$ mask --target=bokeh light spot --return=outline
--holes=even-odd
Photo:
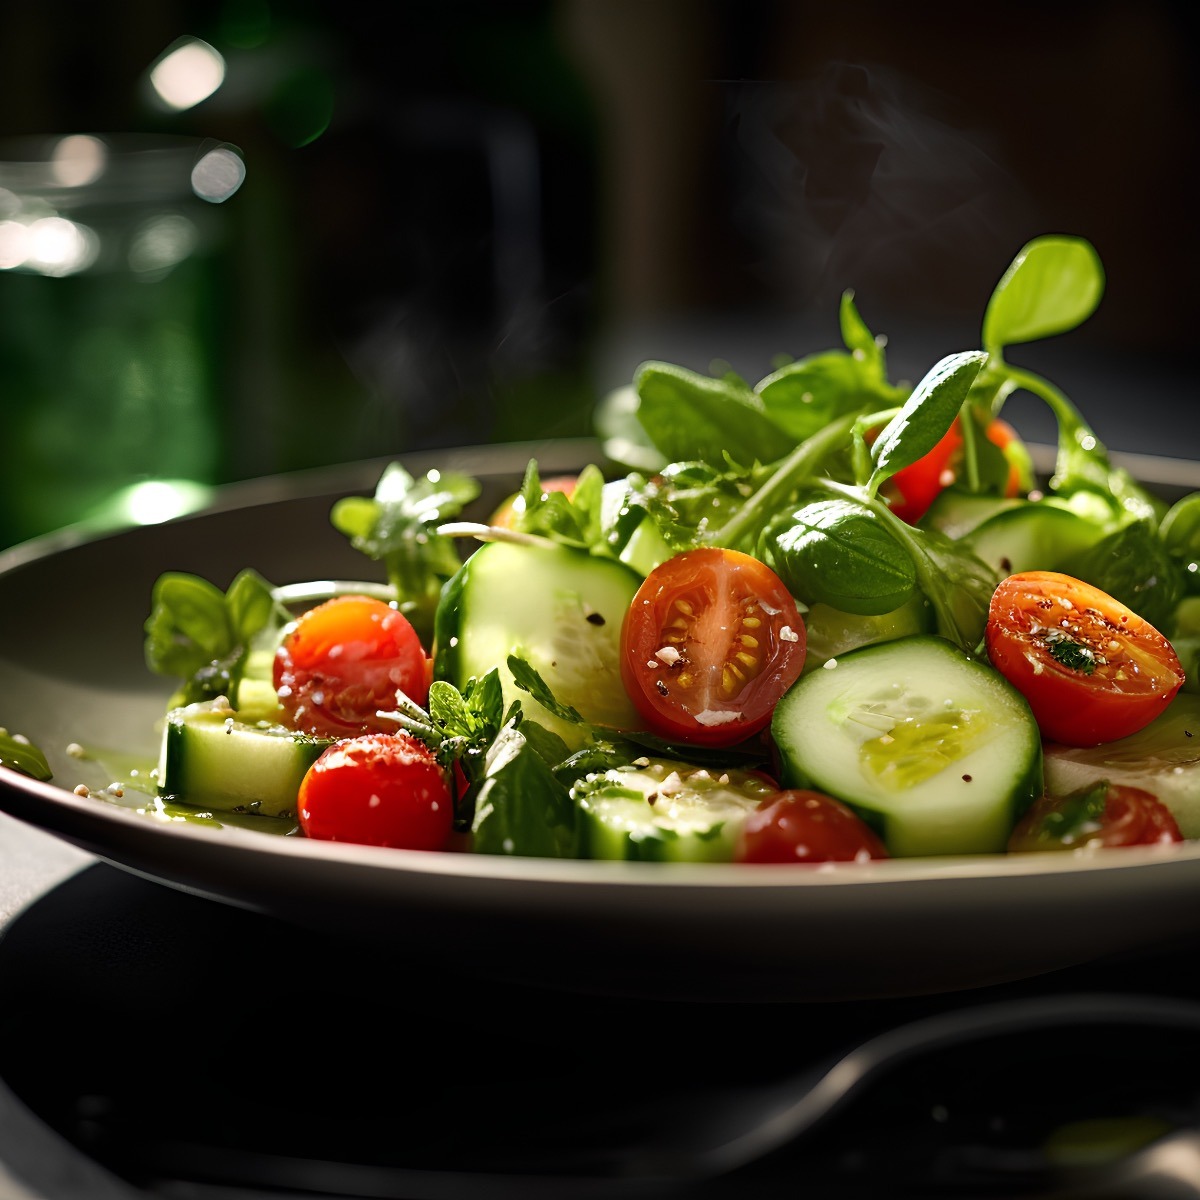
[[[219,146],[205,153],[196,163],[191,174],[191,182],[195,195],[211,203],[221,203],[228,199],[239,189],[245,178],[246,171],[245,164],[241,157],[231,146]]]
[[[150,81],[155,93],[164,106],[177,112],[194,107],[216,92],[223,82],[225,75],[225,60],[213,46],[197,38],[185,37],[170,46],[150,70]]]

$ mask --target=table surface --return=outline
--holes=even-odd
[[[475,1134],[431,1169],[470,1172],[526,1129],[504,1106],[531,1121],[529,1143],[539,1155],[558,1110],[604,1119],[625,1106],[695,1093],[702,1110],[774,1075],[745,1065],[747,1054],[786,1059],[785,1080],[876,1033],[997,1000],[1130,991],[1200,1005],[1200,990],[1180,979],[1177,963],[1192,960],[1200,945],[967,994],[822,1006],[664,1006],[507,989],[452,970],[433,980],[420,960],[388,965],[352,946],[143,880],[0,813],[0,1023],[29,1031],[28,1052],[0,1043],[0,1200],[282,1199],[293,1192],[266,1184],[263,1170],[321,1171],[349,1146],[349,1162],[387,1182],[426,1154],[422,1138],[437,1134],[461,1104],[501,1128],[480,1151]],[[185,1151],[217,1155],[228,1176],[209,1185],[191,1178],[177,1145],[227,1097],[246,1114],[265,1107],[284,1128],[253,1136],[260,1178],[239,1179],[236,1149],[209,1130]],[[109,1098],[106,1153],[129,1151],[152,1182],[137,1186],[77,1150],[58,1129],[81,1130],[79,1111],[94,1078]],[[996,1105],[1035,1105],[1096,1054],[1087,1029],[1078,1037],[1057,1032],[1040,1053],[1060,1056],[1031,1099],[1024,1074],[1015,1096]],[[1174,1099],[1195,1106],[1194,1081],[1200,1074],[1200,1016],[1194,1038],[1143,1060]],[[447,1190],[425,1170],[422,1191],[355,1190],[342,1174],[322,1195],[522,1196],[522,1200],[550,1200],[546,1191]],[[791,1158],[786,1188],[748,1192],[703,1191],[704,1199],[789,1196],[827,1132]],[[951,1088],[978,1090],[974,1062],[938,1066]],[[855,1111],[864,1128],[887,1129],[891,1096]],[[35,1116],[31,1093],[43,1103],[60,1085],[65,1091],[54,1127]],[[432,1065],[420,1065],[406,1040],[415,1031],[439,1047]],[[892,1089],[906,1101],[925,1078],[909,1074]],[[382,1081],[391,1089],[391,1102],[361,1098]],[[838,1182],[843,1200],[879,1194]],[[380,1136],[391,1140],[382,1165],[370,1162]],[[312,1113],[312,1147],[293,1129]],[[612,1062],[595,1049],[613,1033]],[[338,1135],[326,1132],[349,1110],[351,1120]],[[895,1147],[870,1145],[877,1164]],[[340,1004],[353,1020],[326,1019]],[[47,1085],[37,1080],[46,1065],[57,1077]],[[1145,1070],[1130,1052],[1132,1080]],[[639,1095],[630,1095],[631,1070],[637,1072]],[[1073,1106],[1079,1085],[1060,1093]],[[317,1200],[309,1175],[302,1195]],[[655,1037],[672,1030],[670,1048]]]
[[[84,1159],[28,1111],[26,1107],[0,1079],[0,1200],[125,1200],[135,1194],[102,1169]],[[31,903],[96,860],[86,852],[0,813],[0,940],[13,920]]]

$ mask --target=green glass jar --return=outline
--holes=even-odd
[[[193,506],[221,476],[223,452],[220,401],[228,338],[227,215],[221,204],[238,190],[245,172],[233,147],[187,139],[73,135],[0,146],[0,546],[71,524],[159,520]]]

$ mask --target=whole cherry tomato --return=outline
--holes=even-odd
[[[918,522],[942,490],[954,483],[960,469],[963,452],[962,418],[956,417],[948,431],[930,451],[915,462],[897,472],[883,486],[883,492],[895,514],[911,525]],[[1006,497],[1016,497],[1030,486],[1015,455],[1015,448],[1021,444],[1015,430],[1003,420],[996,418],[991,421],[985,430],[988,440],[1005,452],[1009,462],[1009,472],[1004,491]]]
[[[1178,824],[1169,809],[1152,793],[1139,788],[1100,781],[1061,797],[1043,796],[1027,811],[1012,832],[1008,846],[1009,852],[1074,850],[1083,848],[1165,844],[1183,841]]]
[[[1074,746],[1095,745],[1127,736],[1144,727],[1163,711],[1184,682],[1184,672],[1171,643],[1150,624],[1103,591],[1083,581],[1057,572],[1033,571],[1010,576],[997,586],[990,603],[984,637],[990,661],[1026,698],[1045,738]]]
[[[778,700],[800,674],[805,656],[805,629],[793,598],[775,573],[758,559],[730,549],[700,548],[672,557],[653,569],[636,594],[622,627],[621,670],[626,692],[649,728],[664,738],[708,745],[733,745],[764,729]]]
[[[376,712],[395,710],[398,689],[420,706],[427,702],[430,669],[418,636],[406,616],[380,600],[358,595],[343,595],[330,600],[302,614],[283,638],[273,665],[273,678],[279,700],[295,729],[322,737],[346,737],[373,731],[388,732],[396,730],[396,722],[379,718]]]
[[[842,803],[824,794],[808,790],[787,790],[765,798],[744,822],[734,860],[745,863],[814,863],[832,861],[863,861],[888,858],[888,853],[881,840],[860,817]]]
[[[450,843],[453,825],[453,800],[445,772],[431,751],[420,741],[404,733],[375,733],[336,742],[322,753],[304,777],[298,794],[297,815],[302,832],[310,838],[416,850],[440,850]]]

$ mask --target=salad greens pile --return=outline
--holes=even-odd
[[[1014,347],[1070,331],[1092,316],[1104,292],[1104,272],[1094,248],[1080,237],[1039,237],[1024,247],[1000,279],[983,314],[979,345],[945,355],[915,385],[891,379],[883,339],[867,326],[849,290],[839,302],[841,346],[780,363],[754,385],[726,369],[709,375],[667,362],[644,362],[628,388],[601,406],[596,419],[607,462],[585,465],[569,492],[546,486],[531,460],[503,527],[464,519],[482,495],[478,480],[451,470],[416,478],[397,462],[386,468],[372,497],[349,496],[333,506],[332,525],[386,572],[389,594],[437,663],[443,613],[470,559],[463,538],[556,548],[642,576],[687,550],[738,551],[769,567],[807,616],[811,667],[821,638],[844,649],[904,633],[935,636],[972,660],[984,660],[989,605],[1008,566],[980,535],[992,517],[1027,523],[1039,543],[1053,543],[1056,567],[1107,592],[1170,639],[1186,670],[1186,689],[1200,692],[1200,492],[1168,505],[1114,461],[1072,401],[1050,380],[1008,360]],[[456,797],[456,824],[481,852],[568,856],[579,854],[578,802],[615,805],[646,796],[620,775],[654,761],[685,761],[700,773],[767,766],[766,743],[710,745],[592,723],[551,684],[532,656],[514,644],[486,672],[452,679],[436,668],[424,706],[398,692],[393,724],[424,742],[466,785]],[[145,657],[151,670],[178,681],[173,706],[227,705],[234,714],[270,685],[269,657],[293,619],[290,592],[245,569],[225,591],[191,575],[168,571],[157,581],[146,626]],[[1058,428],[1054,471],[1038,485],[1027,448],[1001,418],[1007,400],[1020,391],[1047,404]],[[906,517],[900,506],[913,475],[953,441],[954,473],[935,480],[936,499],[917,516]],[[1065,638],[1052,652],[1086,676],[1086,647]],[[4,763],[37,772],[31,750],[0,741]]]

